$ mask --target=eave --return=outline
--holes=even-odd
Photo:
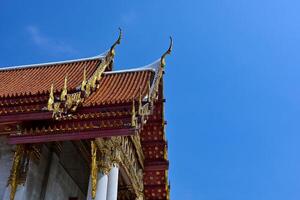
[[[19,136],[17,135],[9,136],[8,139],[8,143],[11,144],[18,144],[37,143],[41,143],[59,141],[74,141],[79,140],[92,139],[102,137],[124,136],[127,136],[134,135],[136,131],[137,130],[133,128],[129,128],[127,129],[114,129],[100,130],[98,129],[86,131],[73,131],[69,133],[65,132],[64,133],[48,134],[42,133],[39,135],[27,135],[29,136],[23,135]]]

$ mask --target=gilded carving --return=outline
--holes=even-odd
[[[169,47],[165,53],[161,56],[160,63],[160,67],[153,81],[153,85],[154,84],[151,89],[151,94],[150,99],[153,100],[157,99],[157,97],[160,81],[163,75],[165,64],[166,66],[165,57],[170,54],[171,54],[173,46],[173,40],[171,36],[170,38],[170,43]]]
[[[132,109],[131,114],[132,114],[131,123],[132,127],[136,127],[137,126],[136,119],[135,103],[135,102],[133,99],[132,105]]]
[[[52,83],[51,87],[48,101],[48,106],[47,107],[49,111],[52,111],[53,109],[54,98],[53,87],[54,87]]]
[[[165,57],[170,54],[171,54],[173,46],[173,40],[171,36],[170,38],[170,44],[168,49],[161,57],[161,66],[164,67],[166,63],[165,62]]]
[[[83,91],[84,92],[87,81],[86,80],[86,68],[84,68],[83,77],[82,83],[81,86],[81,91]]]
[[[141,164],[139,161],[134,144],[133,143],[129,137],[121,137],[121,164],[129,178],[132,184],[133,190],[134,190],[136,195],[137,195],[143,192],[143,175],[142,171],[143,171]]]
[[[122,33],[120,28],[119,37],[115,43],[111,46],[110,50],[106,55],[101,61],[98,67],[91,77],[87,81],[86,72],[86,67],[84,70],[83,75],[83,79],[81,85],[76,88],[78,88],[76,92],[68,94],[67,82],[67,76],[65,77],[64,86],[62,91],[58,102],[55,102],[53,91],[53,85],[51,86],[51,90],[49,96],[47,108],[48,110],[53,112],[53,118],[58,120],[71,114],[69,112],[74,112],[80,104],[98,88],[101,77],[106,68],[112,64],[115,53],[115,49],[116,45],[120,44]]]
[[[13,162],[9,179],[8,180],[8,185],[9,185],[11,189],[10,194],[10,200],[14,200],[15,195],[18,185],[23,184],[25,183],[28,169],[29,163],[30,158],[34,158],[32,159],[37,160],[40,158],[40,150],[39,146],[31,145],[33,146],[17,145],[16,144],[15,154],[14,152]]]
[[[100,170],[105,173],[109,173],[112,166],[117,166],[121,165],[128,176],[131,182],[134,193],[139,197],[143,198],[143,161],[144,157],[142,151],[139,139],[139,137],[134,136],[130,137],[124,136],[120,136],[116,137],[112,137],[108,139],[99,138],[96,140],[98,149],[100,153],[98,165],[99,169]]]
[[[14,200],[15,195],[17,188],[19,176],[21,158],[24,152],[24,146],[20,145],[17,145],[16,148],[14,155],[12,168],[11,172],[10,183],[9,182],[11,189],[10,196],[10,200]]]
[[[67,77],[66,75],[64,82],[64,86],[60,96],[60,101],[65,101],[66,100],[67,90]]]
[[[92,197],[94,200],[96,196],[97,180],[98,174],[97,157],[97,149],[96,145],[94,141],[92,141],[91,144],[91,156],[92,160],[91,167],[91,176],[92,192]]]

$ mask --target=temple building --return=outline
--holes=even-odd
[[[151,64],[142,67],[116,71],[113,67],[115,50],[121,39],[121,34],[108,51],[98,56],[74,60],[0,68],[0,200],[145,200],[169,200],[169,192],[167,144],[165,132],[163,81],[165,65],[165,56],[171,53],[172,45],[172,37],[169,49],[157,60]]]

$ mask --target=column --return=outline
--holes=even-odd
[[[101,171],[98,173],[97,184],[95,200],[106,200],[107,192],[108,179],[108,175],[107,175]],[[92,200],[92,190],[91,177],[90,175],[88,190],[87,196],[87,200]]]
[[[92,185],[91,183],[92,179],[91,181],[92,178],[90,174],[89,181],[88,189],[87,196],[87,200],[92,200]]]
[[[108,154],[108,152],[109,152],[107,148],[102,148],[98,150],[96,143],[93,140],[91,143],[91,161],[92,159],[91,167],[91,171],[89,187],[88,191],[87,200],[89,200],[93,199],[93,195],[95,195],[93,200],[106,200],[107,196],[108,173],[110,170]],[[101,153],[100,156],[96,156],[98,151]]]
[[[108,176],[108,175],[104,173],[101,170],[98,174],[98,181],[97,185],[96,196],[95,200],[106,200],[107,192]]]
[[[118,182],[119,166],[116,164],[115,163],[109,173],[108,177],[108,181],[107,196],[107,200],[117,200],[118,186]]]
[[[95,200],[117,200],[118,186],[119,164],[121,160],[121,150],[120,152],[121,137],[113,137],[110,139],[97,139],[97,146],[95,141],[91,141],[91,174],[87,198],[89,200],[93,198],[93,195],[95,195]],[[99,156],[97,156],[97,152],[100,152]]]
[[[18,185],[16,191],[15,195],[14,196],[14,200],[19,200],[24,199],[25,187],[24,185]],[[12,198],[10,196],[11,192],[11,188],[9,185],[6,189],[6,190],[3,196],[3,200],[8,200]]]

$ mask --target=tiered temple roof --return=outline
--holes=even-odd
[[[9,144],[25,144],[42,143],[54,141],[75,140],[88,140],[103,137],[139,135],[144,157],[144,194],[146,199],[169,199],[167,144],[165,133],[163,85],[163,75],[165,63],[165,56],[171,52],[171,46],[163,56],[152,64],[143,67],[126,70],[114,71],[113,67],[114,51],[116,44],[120,43],[120,37],[109,51],[98,56],[81,59],[58,62],[0,68],[0,134],[8,136]]]

